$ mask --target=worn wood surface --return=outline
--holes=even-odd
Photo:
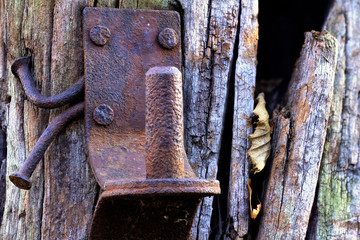
[[[2,27],[3,23],[3,18],[1,17],[4,13],[3,4],[1,4],[0,7],[0,225],[2,221],[4,208],[6,192],[6,178],[5,180],[6,172],[6,148],[7,150],[6,141],[6,117],[8,105],[7,102],[7,95],[6,72],[6,57],[5,50],[3,42],[4,32],[4,28]]]
[[[241,239],[245,238],[249,232],[249,199],[247,187],[246,187],[249,176],[248,172],[250,168],[250,162],[247,155],[247,151],[250,147],[250,143],[247,137],[252,133],[252,127],[251,118],[254,105],[254,96],[256,76],[258,32],[258,2],[251,0],[243,0],[241,4],[240,26],[239,31],[238,55],[236,60],[234,86],[234,104],[231,155],[229,181],[227,216],[226,239]]]
[[[274,129],[273,148],[273,161],[270,175],[264,195],[263,206],[263,215],[261,219],[257,239],[305,239],[315,194],[328,121],[333,93],[333,88],[337,56],[337,40],[327,32],[306,32],[305,41],[295,68],[287,94],[286,106],[274,116],[277,124]]]
[[[25,13],[22,10],[26,7],[26,3],[19,1],[2,1],[1,5],[2,7],[2,40],[4,44],[5,63],[4,70],[7,87],[7,95],[11,98],[9,104],[6,119],[7,123],[7,142],[10,142],[7,147],[7,162],[6,175],[18,169],[18,165],[24,161],[27,147],[32,144],[28,137],[32,137],[26,129],[24,122],[25,115],[23,110],[27,107],[25,103],[21,86],[8,70],[8,67],[17,56],[26,55],[26,40],[23,31],[24,17]],[[39,188],[32,190],[32,194],[27,193],[9,185],[7,177],[5,207],[0,235],[2,239],[20,239],[24,237],[32,237],[39,238],[41,221],[34,222],[34,229],[26,228],[26,222],[31,215],[33,219],[37,219],[39,215],[39,209],[35,209],[42,202],[42,187],[41,182]],[[35,127],[39,126],[35,119],[29,119]],[[33,134],[37,134],[37,129],[33,129]],[[7,21],[6,17],[12,19],[12,21]],[[38,171],[41,171],[42,167],[40,165]]]
[[[18,170],[48,122],[61,110],[48,111],[39,109],[24,99],[24,95],[18,80],[9,72],[9,67],[14,59],[21,56],[31,56],[33,64],[33,73],[38,87],[44,95],[51,95],[62,91],[75,82],[82,73],[81,26],[81,9],[87,5],[83,2],[76,2],[72,4],[62,1],[2,1],[1,5],[6,13],[1,15],[4,48],[6,56],[6,71],[8,90],[8,94],[11,98],[7,118],[8,122],[7,129],[8,138],[7,159],[7,176]],[[84,140],[79,136],[83,136],[82,124],[76,123],[66,132],[61,133],[57,143],[63,152],[51,147],[45,157],[45,168],[41,162],[32,178],[33,188],[28,192],[15,188],[8,180],[6,186],[6,200],[3,223],[0,230],[2,239],[86,239],[87,232],[96,193],[94,181],[89,170],[84,152]],[[81,232],[78,224],[84,225]],[[60,180],[63,184],[59,186],[56,182]],[[62,154],[66,148],[67,154]],[[80,41],[80,49],[77,47]]]
[[[227,99],[229,87],[231,79],[232,63],[236,61],[235,57],[237,49],[235,45],[236,34],[238,34],[239,1],[181,1],[184,12],[184,65],[185,131],[185,143],[189,160],[199,177],[203,178],[216,179],[218,172],[219,156],[224,127],[224,121],[226,106],[233,103]],[[205,198],[201,204],[193,226],[192,239],[208,239],[211,231],[211,221],[213,206],[213,198]]]
[[[58,238],[69,239],[87,239],[87,234],[89,230],[92,217],[93,206],[95,201],[96,191],[96,183],[92,175],[91,169],[87,161],[85,153],[86,149],[85,144],[83,120],[76,121],[66,128],[54,141],[45,155],[44,182],[44,198],[41,233],[44,239]],[[53,8],[54,16],[52,16],[53,25],[51,54],[50,95],[55,95],[65,90],[82,76],[83,70],[82,29],[82,9],[87,6],[93,6],[94,2],[87,0],[72,1],[60,0],[54,3]],[[65,109],[65,107],[60,109],[52,110],[49,121]]]
[[[325,28],[336,37],[339,43],[339,54],[336,71],[334,86],[334,95],[331,108],[331,113],[321,168],[318,186],[318,192],[317,203],[314,209],[314,216],[309,233],[309,239],[360,239],[360,170],[359,152],[360,122],[359,95],[360,85],[360,0],[353,1],[337,0],[330,13],[326,23]]]

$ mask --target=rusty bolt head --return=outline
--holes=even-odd
[[[93,113],[93,117],[96,122],[101,125],[108,125],[113,121],[114,117],[114,113],[111,107],[105,104],[100,104],[102,105],[97,106],[94,111]]]
[[[170,28],[165,28],[160,32],[158,36],[158,40],[162,47],[166,48],[167,49],[173,49],[178,43],[178,37],[177,33],[174,29]]]
[[[105,45],[108,41],[111,35],[111,33],[109,29],[105,26],[97,25],[98,26],[94,26],[90,31],[90,38],[94,44],[101,46]]]

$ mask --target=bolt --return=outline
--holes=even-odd
[[[158,40],[162,47],[166,48],[167,49],[173,49],[178,43],[178,37],[177,33],[174,29],[170,28],[165,28],[160,32],[158,36]]]
[[[112,108],[106,104],[101,104],[96,107],[93,113],[93,117],[96,122],[101,125],[108,125],[113,121],[114,117],[114,112]]]
[[[109,29],[105,26],[97,25],[98,26],[94,26],[90,31],[90,38],[94,44],[101,46],[104,46],[108,41],[111,35],[111,33]]]

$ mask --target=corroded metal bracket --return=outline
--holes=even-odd
[[[85,76],[65,93],[67,103],[82,91],[85,81],[85,102],[76,105],[60,115],[58,120],[51,124],[41,137],[20,172],[10,176],[11,180],[20,188],[29,189],[31,185],[29,179],[43,153],[53,138],[66,123],[85,112],[86,137],[88,156],[95,177],[101,188],[101,191],[94,215],[89,239],[189,239],[191,227],[198,205],[203,197],[220,193],[219,182],[200,179],[196,178],[186,157],[183,139],[183,106],[181,64],[180,18],[178,13],[171,11],[138,10],[99,8],[85,8],[83,21],[85,64]],[[48,98],[40,96],[31,80],[31,75],[27,60],[21,59],[13,63],[13,72],[19,77],[30,100],[42,107],[57,107],[64,97],[58,96]]]
[[[196,179],[189,164],[184,150],[183,135],[183,109],[181,66],[180,18],[178,13],[171,11],[132,10],[122,9],[87,8],[84,12],[84,31],[91,34],[84,34],[86,87],[85,100],[86,137],[88,146],[88,156],[97,180],[102,190],[95,212],[90,237],[96,239],[188,239],[192,222],[202,197],[220,193],[219,182]],[[98,44],[92,40],[93,29],[102,29],[106,34],[104,44]]]

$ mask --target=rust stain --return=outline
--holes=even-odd
[[[258,28],[245,28],[243,32],[242,38],[246,47],[246,50],[242,57],[246,59],[255,59],[257,55],[258,37]]]

